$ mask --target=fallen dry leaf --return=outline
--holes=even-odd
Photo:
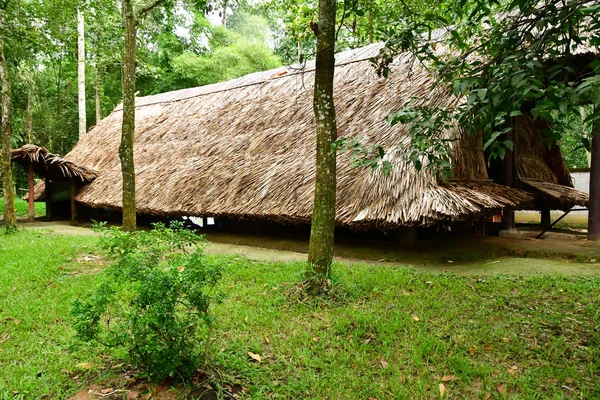
[[[380,361],[382,362],[380,362],[383,369],[386,369],[388,366],[389,365],[388,362],[387,362],[383,360]]]
[[[313,341],[316,342],[318,342],[320,340],[319,337],[313,337]]]
[[[477,351],[478,348],[475,346],[471,346],[473,347],[469,348],[469,353],[472,355],[474,355]]]
[[[458,378],[452,375],[446,375],[448,376],[444,376],[441,378],[442,382],[447,382],[455,380],[459,379]]]
[[[566,379],[565,377],[565,383],[569,384],[573,384],[574,382],[575,381],[571,378],[567,377]]]
[[[489,400],[491,397],[491,393],[487,393],[484,398],[484,400]]]
[[[100,390],[101,395],[102,394],[106,394],[114,392],[114,389],[112,388],[108,388]]]
[[[18,319],[14,319],[13,321],[15,325],[19,325],[20,324],[20,320]]]
[[[497,387],[498,388],[496,388],[499,393],[504,394],[506,393],[506,389],[504,383],[500,383]]]
[[[506,343],[509,343],[510,341],[510,339],[506,337],[502,338],[502,341]]]
[[[268,344],[270,343],[270,340],[268,336],[265,336],[265,343]]]
[[[80,363],[76,365],[77,368],[84,369],[91,369],[93,366],[93,364],[88,362],[83,362],[85,363]]]
[[[446,388],[444,384],[442,383],[440,383],[439,386],[440,396],[442,397],[444,396],[446,392]]]
[[[180,266],[179,265],[178,270],[180,273],[184,271],[185,269],[185,267],[184,266]]]
[[[258,354],[252,353],[253,352],[248,352],[248,354],[251,358],[260,363],[262,361],[262,357]]]
[[[412,315],[413,320],[418,321],[420,320],[418,316],[414,315]]]
[[[508,372],[512,375],[514,375],[519,369],[520,368],[516,365],[511,366],[508,370]]]

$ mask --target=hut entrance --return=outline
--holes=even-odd
[[[46,215],[49,219],[58,218],[69,218],[73,221],[77,219],[77,207],[75,199],[80,187],[94,180],[98,176],[95,171],[79,166],[47,151],[45,148],[29,144],[12,151],[11,161],[23,166],[28,172],[28,190],[29,220],[34,221],[34,201],[46,201]],[[43,177],[44,181],[35,185],[34,179],[35,175]]]

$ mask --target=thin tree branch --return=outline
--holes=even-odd
[[[142,17],[146,14],[166,1],[167,0],[154,0],[154,1],[139,10],[139,11],[136,15],[136,19]]]

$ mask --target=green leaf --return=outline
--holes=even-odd
[[[478,89],[477,92],[478,97],[480,100],[484,100],[486,96],[488,90],[484,88],[485,89]]]

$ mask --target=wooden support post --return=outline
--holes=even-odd
[[[28,168],[28,220],[32,223],[35,219],[34,196],[34,172],[33,163],[29,163]]]
[[[546,227],[552,224],[551,217],[551,213],[550,209],[543,209],[541,212],[541,225],[545,227]]]
[[[71,221],[76,223],[77,219],[77,210],[76,206],[75,197],[77,193],[77,183],[74,181],[70,181],[70,194],[71,216]]]
[[[484,236],[486,235],[485,230],[485,226],[486,220],[485,222],[485,217],[483,217],[473,223],[474,233],[474,234]]]
[[[51,182],[47,177],[45,180],[45,194],[46,212],[46,216],[49,220],[53,217],[52,212],[52,187]]]
[[[417,245],[418,237],[417,227],[400,227],[399,231],[400,235],[399,240],[401,246],[406,247]]]
[[[504,184],[509,187],[514,187],[514,151],[507,147],[506,153],[504,157]],[[514,209],[508,208],[503,209],[502,222],[502,230],[515,230],[515,224]],[[506,139],[513,142],[513,150],[514,148],[514,137],[513,130],[506,135]]]

